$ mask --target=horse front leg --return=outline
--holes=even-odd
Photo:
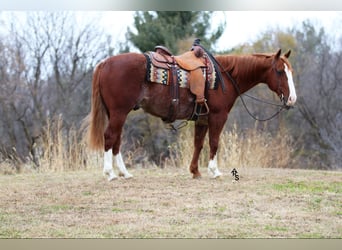
[[[223,114],[219,115],[212,115],[209,120],[209,138],[210,154],[208,167],[208,171],[209,175],[213,178],[217,178],[221,176],[222,174],[219,170],[218,168],[217,153],[219,142],[219,138],[225,123],[227,119],[227,115],[221,115]]]
[[[204,141],[205,136],[208,130],[208,126],[204,125],[195,125],[194,145],[194,151],[192,159],[190,166],[190,171],[193,175],[193,178],[199,178],[202,176],[201,175],[198,169],[198,162],[200,153],[203,147]]]

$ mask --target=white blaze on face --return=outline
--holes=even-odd
[[[293,80],[292,73],[288,68],[286,64],[284,62],[285,69],[284,69],[288,80],[289,94],[289,96],[286,105],[291,106],[293,106],[295,103],[297,98],[295,89]]]

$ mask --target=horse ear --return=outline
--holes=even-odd
[[[276,59],[279,59],[281,54],[281,49],[279,49],[275,56]]]
[[[289,58],[290,54],[291,54],[291,50],[287,50],[289,51],[283,55],[287,58]]]

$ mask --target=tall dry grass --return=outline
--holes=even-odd
[[[20,172],[28,172],[33,171],[46,172],[50,171],[54,172],[71,171],[82,169],[85,169],[100,165],[101,157],[87,148],[86,144],[82,138],[84,133],[75,127],[72,127],[68,129],[65,128],[63,120],[61,116],[49,120],[48,119],[40,137],[36,140],[32,146],[31,154],[24,160],[16,160],[16,163],[8,157],[0,162],[0,174],[12,174]],[[15,157],[15,159],[19,159],[19,157]]]
[[[262,132],[255,127],[243,133],[239,132],[235,124],[232,130],[221,134],[218,156],[218,162],[221,168],[227,167],[229,168],[252,167],[278,168],[291,167],[293,160],[291,156],[293,149],[293,144],[291,138],[285,129],[281,129],[275,136],[267,132]],[[32,159],[22,164],[21,170],[37,170],[42,172],[47,171],[73,171],[81,169],[94,168],[102,167],[103,155],[89,150],[86,144],[82,138],[82,132],[74,126],[67,130],[64,127],[62,117],[58,117],[47,121],[40,143],[37,143],[36,155],[30,158],[35,160],[35,164]],[[187,168],[190,164],[193,151],[193,123],[191,125],[179,131],[177,142],[170,146],[164,150],[169,150],[170,157],[164,160],[158,167],[183,167]],[[125,162],[128,167],[143,167],[152,166],[156,167],[155,163],[148,161],[148,156],[143,145],[138,145],[132,152],[123,152]],[[208,135],[200,157],[200,166],[207,166],[209,159]],[[10,165],[7,160],[7,162],[0,164],[1,169],[9,173]],[[14,172],[18,172],[18,168],[12,168]],[[137,163],[136,158],[143,159]]]
[[[275,136],[268,132],[258,130],[257,127],[248,130],[243,133],[239,132],[236,125],[234,125],[232,131],[226,131],[221,134],[218,155],[218,162],[220,166],[225,166],[230,168],[247,167],[283,168],[290,167],[292,166],[294,159],[292,159],[293,145],[292,139],[285,129],[281,129]],[[183,130],[180,135],[177,144],[172,146],[171,147],[176,157],[168,162],[174,166],[189,166],[192,158],[193,148],[193,128],[190,127]],[[209,147],[208,138],[207,136],[200,158],[200,166],[207,166],[209,159]]]
[[[237,131],[236,125],[234,125],[233,130],[228,132],[224,133],[221,139],[221,143],[220,158],[221,162],[226,162],[232,165],[232,167],[254,167],[277,168],[281,168],[290,167],[293,160],[292,158],[293,146],[292,139],[285,129],[280,129],[276,135],[273,135],[269,132],[261,131],[256,128],[248,130],[245,134],[239,134]]]
[[[41,146],[41,154],[39,158],[39,171],[70,171],[92,167],[98,165],[100,159],[98,154],[91,152],[82,138],[83,132],[75,127],[71,127],[69,130],[64,129],[62,117],[57,117],[56,119],[48,120],[44,130]]]

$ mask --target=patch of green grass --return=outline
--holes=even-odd
[[[322,235],[323,234],[316,232],[312,232],[314,233],[305,233],[301,234],[297,237],[302,238],[308,239],[307,238],[313,239],[326,238],[326,236]]]
[[[284,232],[288,231],[288,228],[279,226],[266,225],[264,228],[265,230],[270,231],[277,231]]]
[[[125,211],[122,209],[117,207],[113,207],[115,208],[112,208],[112,212],[119,213]]]
[[[322,199],[323,201],[322,197],[316,197],[315,199],[314,197],[310,204],[313,209],[316,210],[320,208],[321,207]]]
[[[73,209],[73,207],[69,205],[65,204],[58,204],[51,206],[51,209],[55,211],[64,211],[68,210]]]
[[[66,204],[52,204],[54,205],[42,206],[40,209],[41,213],[44,214],[52,213],[57,212],[65,211],[74,209],[74,207],[70,205]]]
[[[5,212],[4,214],[0,209],[0,221],[3,222],[6,218],[7,217]]]
[[[4,230],[0,229],[0,238],[6,239],[9,238],[21,238],[21,232],[13,228],[8,228]]]
[[[54,238],[64,238],[68,237],[67,232],[66,234],[65,229],[61,228],[62,229],[54,229],[49,232],[49,235],[53,236],[51,237]]]
[[[151,209],[140,208],[136,211],[141,214],[146,213],[154,213],[154,211],[155,210]]]
[[[227,207],[223,206],[221,206],[217,208],[217,211],[220,213],[222,213],[226,211],[227,209]]]
[[[81,193],[83,194],[81,195],[88,196],[92,195],[94,194],[90,191],[85,191]]]
[[[300,192],[321,193],[325,192],[338,193],[342,193],[342,183],[336,182],[327,183],[319,181],[312,182],[308,182],[300,181],[296,182],[291,180],[287,180],[287,182],[278,184],[278,183],[272,185],[272,188],[278,191]]]

